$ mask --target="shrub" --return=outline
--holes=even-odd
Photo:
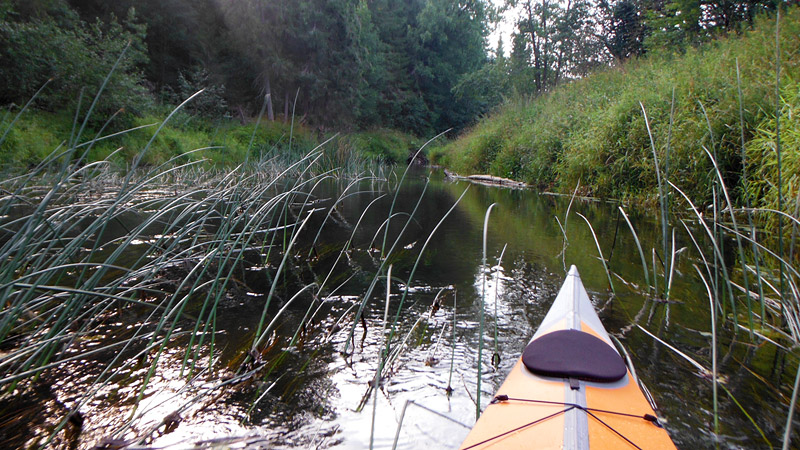
[[[217,84],[210,78],[210,74],[203,67],[196,67],[188,71],[180,71],[178,78],[177,89],[167,86],[162,93],[162,99],[175,107],[202,89],[202,93],[185,106],[183,111],[188,114],[201,116],[210,119],[218,119],[227,115],[229,111],[225,96],[225,84]]]
[[[380,129],[354,133],[344,136],[339,139],[338,145],[360,156],[389,164],[404,164],[411,155],[418,150],[421,143],[415,138],[399,131]]]
[[[88,111],[88,107],[114,65],[125,50],[125,55],[112,75],[92,115],[96,121],[103,121],[122,108],[133,114],[142,114],[152,102],[143,84],[143,76],[139,69],[148,60],[144,40],[145,26],[136,24],[135,12],[132,8],[122,25],[115,19],[106,24],[99,21],[92,24],[83,23],[73,11],[66,9],[58,20],[50,15],[38,15],[27,20],[6,5],[7,11],[0,16],[0,104],[25,103],[51,78],[51,83],[38,99],[38,105],[49,110],[74,109],[79,93],[84,89],[83,112]]]

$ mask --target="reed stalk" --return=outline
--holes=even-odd
[[[679,188],[671,182],[666,182],[684,198],[700,224],[703,228],[710,240],[715,259],[715,264],[719,269],[715,268],[715,270],[721,269],[724,281],[725,279],[727,283],[730,283],[730,277],[724,264],[718,265],[716,261],[724,260],[721,253],[719,240],[717,238],[717,233],[710,228],[709,227],[702,215],[688,196]],[[735,316],[736,307],[732,289],[726,289],[732,308],[734,316]]]
[[[782,447],[783,450],[789,450],[792,436],[791,432],[792,428],[792,421],[797,403],[798,393],[800,390],[800,365],[797,370],[793,387],[791,401],[787,415],[787,419],[784,431]]]
[[[644,277],[648,292],[650,291],[651,287],[649,277],[649,273],[646,260],[644,254],[641,243],[637,234],[628,216],[625,212],[621,206],[618,208],[626,222],[634,238],[641,261]]]
[[[446,390],[446,395],[449,396],[453,393],[452,382],[452,378],[454,366],[456,343],[457,317],[457,291],[453,291],[453,320],[451,336],[452,347],[451,356],[451,362],[449,372],[448,380],[448,384]]]
[[[74,140],[70,142],[70,147],[74,149],[75,147],[75,143],[80,139],[97,104],[117,67],[124,57],[130,47],[131,43],[130,40],[120,53],[120,54],[102,82],[86,114],[79,130]],[[78,106],[76,113],[81,109]],[[69,163],[69,161],[65,159],[65,163]]]
[[[604,268],[607,278],[609,284],[609,288],[615,295],[615,289],[612,281],[611,274],[604,257],[596,234],[591,224],[586,217],[581,214],[576,212],[576,214],[582,218],[586,223],[589,227],[590,231],[591,232],[599,254],[599,258]]]
[[[556,221],[561,231],[563,240],[562,250],[560,255],[562,259],[562,263],[563,269],[565,273],[567,272],[566,261],[566,249],[568,245],[567,228],[567,224],[570,211],[578,190],[580,186],[580,180],[576,185],[569,202],[567,209],[565,213],[563,225],[556,215],[555,217]]]
[[[660,215],[662,235],[662,245],[664,257],[664,274],[666,279],[669,268],[667,264],[667,256],[668,241],[667,237],[668,227],[668,211],[667,194],[663,187],[661,171],[659,165],[658,156],[655,143],[646,110],[642,102],[638,102],[641,108],[650,142],[656,174],[660,208]],[[668,136],[668,140],[667,155],[669,151],[669,141],[671,137],[672,117],[674,109],[674,88],[670,118],[670,126]],[[666,281],[664,297],[667,298],[669,294],[666,290]],[[654,279],[658,277],[654,266]]]
[[[382,324],[381,332],[380,334],[381,338],[379,348],[378,365],[374,379],[373,390],[374,388],[373,407],[370,436],[370,450],[373,446],[375,429],[375,420],[377,412],[377,397],[382,376],[383,367],[383,363],[386,356],[385,344],[386,339],[385,332],[387,324],[390,300],[391,293],[392,265],[387,268],[386,286],[386,294],[384,314]]]
[[[719,416],[718,393],[717,351],[717,336],[716,311],[714,295],[707,281],[698,267],[695,264],[694,267],[705,287],[707,292],[709,303],[709,309],[711,317],[711,331],[712,343],[711,347],[712,355],[712,384],[713,406],[714,420],[714,433],[719,435]]]
[[[494,308],[494,352],[492,356],[492,363],[495,368],[499,367],[501,358],[498,347],[498,324],[499,320],[498,313],[498,293],[500,281],[500,272],[502,268],[502,260],[508,244],[505,244],[498,259],[495,274],[496,272],[495,281]]]
[[[744,269],[746,262],[743,246],[740,235],[739,228],[733,209],[733,204],[724,183],[723,178],[715,157],[703,145],[703,149],[712,162],[717,179],[718,184],[723,192],[732,223],[739,253],[740,264]],[[747,295],[748,318],[748,322],[751,332],[751,339],[754,326],[753,321],[751,300],[749,295]],[[743,280],[745,291],[749,293],[749,285],[747,273],[743,269]]]
[[[480,417],[481,407],[481,390],[482,368],[483,339],[485,310],[486,270],[487,251],[488,229],[488,223],[491,211],[496,206],[495,202],[488,207],[484,218],[483,235],[482,258],[481,272],[482,276],[481,301],[479,319],[479,340],[477,362],[477,377],[476,400],[476,420]]]
[[[321,154],[311,154],[281,171],[270,168],[267,175],[246,174],[244,165],[220,178],[217,184],[199,185],[173,197],[147,198],[148,191],[162,181],[182,183],[185,176],[202,177],[204,172],[196,169],[197,162],[174,164],[182,154],[157,167],[131,171],[120,179],[112,195],[98,201],[83,193],[94,183],[104,183],[109,173],[104,161],[79,165],[95,142],[129,132],[102,135],[111,118],[91,140],[80,143],[80,123],[76,120],[70,149],[57,149],[27,176],[14,177],[2,183],[14,194],[0,201],[0,209],[7,211],[24,201],[26,192],[43,192],[26,216],[2,222],[0,229],[6,237],[0,247],[5,262],[0,268],[0,288],[8,302],[0,315],[0,336],[29,336],[0,363],[7,375],[0,379],[0,386],[11,389],[24,379],[34,379],[49,369],[109,351],[116,353],[75,402],[73,411],[85,405],[98,391],[113,382],[131,364],[130,351],[135,350],[134,359],[148,357],[138,399],[159,370],[157,364],[177,338],[189,338],[180,367],[192,373],[204,347],[210,361],[205,373],[215,365],[214,355],[216,328],[220,300],[243,262],[243,253],[259,247],[255,236],[266,237],[268,243],[284,231],[291,231],[292,239],[284,249],[284,261],[315,208],[311,200],[313,192],[329,175],[324,172],[303,182],[287,183],[287,191],[274,196],[268,192],[277,186],[276,181],[292,172],[300,179],[306,176]],[[127,304],[150,308],[150,312],[131,333],[116,342],[65,354],[63,349],[73,349],[90,336],[118,306]],[[140,293],[161,293],[152,280],[161,271],[189,261],[189,272],[173,293],[154,303],[137,298]],[[298,298],[320,287],[312,283],[297,291],[254,340],[257,346]],[[130,227],[120,222],[120,216],[139,209],[149,212],[146,218]],[[290,224],[289,209],[296,198],[303,200],[300,210],[304,220]],[[110,240],[103,239],[112,222],[126,229],[126,235]],[[185,313],[189,303],[200,299],[198,316]],[[178,331],[179,319],[193,321],[193,331]],[[284,269],[279,269],[271,287],[274,295]],[[45,442],[49,442],[66,424],[66,417]],[[127,423],[131,424],[147,411],[135,411]],[[86,148],[75,162],[70,160],[77,148]],[[52,185],[43,189],[33,182],[52,180]],[[283,224],[275,228],[268,223],[281,216]],[[75,197],[89,197],[87,203],[73,201]],[[149,237],[157,228],[160,237]],[[139,240],[151,242],[138,248]],[[309,318],[310,308],[300,326]]]

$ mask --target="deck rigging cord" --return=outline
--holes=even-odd
[[[469,450],[518,431],[535,425],[562,414],[564,414],[574,409],[582,410],[638,450],[642,450],[642,448],[594,414],[596,412],[640,419],[648,421],[659,427],[661,427],[657,417],[650,414],[638,415],[587,407],[573,403],[527,399],[513,398],[501,394],[494,397],[490,404],[494,404],[509,401],[514,401],[567,407],[565,409],[496,435],[468,447],[465,447],[461,450]]]

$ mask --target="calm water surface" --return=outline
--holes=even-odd
[[[685,232],[677,232],[680,254],[670,302],[646,299],[640,258],[631,234],[615,204],[576,200],[565,218],[570,199],[521,190],[448,181],[438,172],[413,171],[400,188],[386,237],[389,245],[397,239],[397,248],[393,253],[389,322],[398,317],[392,347],[402,349],[392,361],[375,397],[370,389],[386,333],[382,332],[387,284],[380,280],[354,328],[354,314],[375,276],[396,182],[365,181],[338,205],[311,251],[312,231],[299,246],[311,256],[295,259],[292,274],[279,290],[280,308],[304,282],[324,279],[346,240],[353,235],[351,248],[320,296],[321,303],[299,300],[286,309],[274,339],[274,351],[287,350],[278,369],[251,382],[201,396],[203,385],[224,375],[224,370],[211,375],[202,371],[190,382],[179,371],[183,350],[177,345],[159,363],[159,369],[137,411],[139,418],[130,433],[161,424],[179,404],[189,404],[174,430],[161,429],[151,446],[158,447],[237,436],[236,445],[357,449],[373,447],[390,449],[397,435],[399,448],[456,448],[475,421],[477,399],[486,406],[549,308],[570,265],[576,265],[605,326],[628,349],[640,377],[655,397],[670,434],[679,448],[767,448],[780,445],[796,363],[773,345],[726,329],[720,332],[720,368],[724,389],[720,389],[721,436],[713,436],[712,382],[705,374],[637,327],[645,328],[706,367],[711,368],[709,301],[692,265],[701,263]],[[216,366],[233,366],[252,340],[265,297],[269,267],[249,266],[240,275],[252,291],[233,293],[223,300],[217,318]],[[139,386],[121,381],[101,387],[87,410],[84,443],[94,444],[110,430],[124,425]],[[64,377],[53,388],[64,400],[80,394],[98,370],[85,359],[63,368]],[[661,247],[659,225],[631,209],[630,214],[648,258]],[[347,184],[340,181],[317,187],[318,207],[329,208]],[[578,212],[590,221],[611,268],[616,295],[612,295],[589,228]],[[120,325],[147,319],[131,311],[109,326],[109,340],[119,336]],[[495,204],[488,223],[487,268],[482,265],[483,220],[488,207]],[[484,343],[481,393],[477,392],[479,339]],[[299,323],[311,314],[298,345],[288,345]],[[147,370],[133,367],[124,375],[131,379],[142,378]],[[318,223],[307,226],[318,231],[326,210],[321,210]],[[486,320],[481,332],[480,319],[482,310]],[[491,364],[496,350],[500,364]],[[560,226],[566,227],[566,244]]]

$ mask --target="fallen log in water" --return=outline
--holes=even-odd
[[[506,178],[499,177],[486,174],[480,175],[461,176],[452,172],[444,170],[446,177],[456,179],[466,180],[471,182],[488,185],[497,185],[516,188],[527,188],[528,186],[526,183],[513,180]]]

